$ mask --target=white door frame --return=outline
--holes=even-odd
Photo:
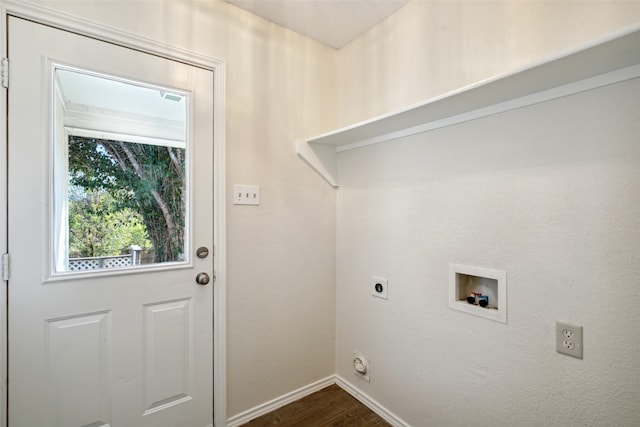
[[[225,76],[225,61],[151,40],[132,33],[121,31],[79,18],[75,16],[37,5],[13,0],[0,0],[0,52],[3,58],[7,56],[7,16],[9,15],[27,19],[57,28],[92,37],[97,39],[214,71],[214,203],[214,269],[216,277],[213,293],[214,351],[213,371],[214,379],[214,425],[218,427],[226,426],[226,233],[226,181]],[[0,276],[0,384],[5,384],[0,387],[0,427],[6,427],[7,393],[7,282]],[[4,171],[0,177],[0,254],[7,253],[7,120],[0,120],[0,169]],[[7,90],[0,90],[0,117],[7,117]]]

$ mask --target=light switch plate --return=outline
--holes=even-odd
[[[233,186],[234,195],[233,197],[234,205],[260,205],[260,187],[255,185],[237,185],[237,184]]]

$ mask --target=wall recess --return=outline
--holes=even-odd
[[[449,263],[449,304],[450,308],[470,314],[507,324],[506,272],[499,270],[469,266],[459,264]]]

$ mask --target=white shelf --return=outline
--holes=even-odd
[[[335,187],[339,186],[338,173],[338,152],[389,141],[547,101],[635,78],[640,77],[640,25],[596,42],[519,71],[479,82],[435,98],[398,112],[382,116],[343,128],[296,143],[297,154]]]

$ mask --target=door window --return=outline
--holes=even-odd
[[[53,134],[54,143],[53,158],[54,163],[52,240],[54,273],[85,272],[94,270],[117,269],[187,261],[188,221],[187,203],[188,189],[188,93],[121,79],[64,66],[56,65],[53,70],[54,83]]]

